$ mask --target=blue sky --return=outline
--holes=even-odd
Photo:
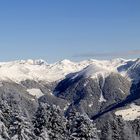
[[[51,63],[65,58],[73,60],[79,60],[92,58],[99,59],[108,59],[116,57],[121,57],[128,52],[132,51],[139,52],[140,48],[140,0],[1,0],[0,3],[0,61],[6,61],[18,59],[29,59],[27,58],[36,59],[41,58],[46,60]],[[140,53],[128,53],[128,55],[124,55],[124,57],[139,57]],[[121,56],[113,55],[115,56],[109,54],[117,52]]]

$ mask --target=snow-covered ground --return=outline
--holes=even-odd
[[[136,119],[139,118],[140,118],[140,106],[134,105],[136,104],[131,104],[129,108],[121,110],[116,111],[115,114],[118,116],[122,116],[123,119],[127,121],[131,121]]]
[[[33,88],[31,89],[27,89],[27,92],[32,95],[36,97],[37,98],[38,98],[44,95],[40,89]]]

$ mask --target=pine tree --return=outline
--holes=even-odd
[[[5,101],[1,100],[3,101],[0,101],[0,139],[3,140],[10,140],[10,138],[8,133],[8,129],[9,123],[8,124],[9,117],[11,112],[8,105]]]
[[[96,130],[95,126],[92,121],[87,117],[89,116],[84,115],[80,115],[80,113],[76,112],[70,112],[68,118],[67,129],[69,133],[69,140],[98,140],[97,130]]]
[[[8,129],[7,128],[3,122],[4,118],[2,114],[2,111],[0,109],[0,140],[10,140],[10,138],[8,134]]]
[[[34,122],[35,130],[35,134],[40,137],[42,134],[42,133],[46,132],[50,140],[65,140],[67,139],[66,126],[66,119],[63,117],[62,117],[60,109],[56,106],[49,106],[51,105],[41,103],[39,107],[37,113],[36,111],[36,115],[35,119],[36,118]]]
[[[5,101],[7,100],[4,100],[0,101],[0,137],[1,135],[0,139],[9,140],[28,140],[35,139],[35,135],[33,134],[33,130],[31,126],[31,122],[29,121],[27,117],[24,117],[18,108],[17,108],[13,110],[11,106],[9,106],[7,102]]]
[[[13,113],[12,112],[11,120],[12,120],[10,124],[9,131],[11,136],[11,140],[29,140],[33,139],[35,140],[36,138],[33,132],[33,127],[32,129],[31,122],[26,118],[28,117],[24,117],[24,116],[17,112]]]

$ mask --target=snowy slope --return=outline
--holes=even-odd
[[[51,82],[63,79],[67,74],[80,71],[84,68],[86,67],[89,66],[88,68],[84,70],[82,74],[89,73],[87,74],[92,75],[92,73],[97,74],[101,73],[105,73],[108,71],[117,71],[117,68],[121,66],[126,66],[124,65],[130,61],[130,60],[119,59],[109,60],[99,60],[89,59],[91,60],[87,60],[79,62],[72,62],[68,60],[65,60],[57,62],[53,64],[48,64],[46,61],[42,60],[24,60],[9,62],[1,62],[0,65],[0,80],[11,80],[16,82],[20,82],[25,80],[28,79],[38,81],[42,81]],[[121,73],[124,73],[124,71],[122,72],[121,70]],[[91,66],[88,65],[93,65]]]
[[[138,106],[132,103],[129,108],[121,110],[116,111],[115,114],[118,116],[122,116],[123,119],[127,121],[131,121],[137,119],[138,118],[139,120],[140,116],[140,106]]]
[[[90,78],[88,77],[93,78],[95,78],[99,76],[100,75],[104,77],[108,76],[111,72],[116,72],[118,71],[114,68],[116,67],[110,67],[112,66],[107,67],[106,65],[94,64],[90,64],[90,65],[83,69],[71,78],[73,79],[77,77],[82,76],[86,78]]]
[[[31,89],[27,89],[27,92],[32,95],[36,97],[37,98],[38,98],[44,95],[40,89],[36,89],[35,88]]]

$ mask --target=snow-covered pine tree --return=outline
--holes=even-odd
[[[0,140],[10,140],[10,138],[8,134],[8,130],[4,123],[5,121],[4,120],[3,113],[0,109]]]
[[[98,138],[97,129],[96,129],[94,124],[93,123],[89,118],[87,115],[81,115],[80,113],[73,111],[75,112],[71,111],[73,112],[70,112],[67,118],[68,118],[67,129],[69,133],[69,140],[98,140]]]
[[[67,140],[66,123],[66,119],[61,115],[61,111],[60,111],[59,107],[55,106],[51,106],[45,103],[44,105],[44,103],[40,103],[39,107],[36,113],[36,116],[34,122],[35,130],[35,134],[40,137],[44,135],[44,131],[46,133],[45,135],[49,137],[50,140]]]
[[[35,137],[33,129],[31,123],[28,118],[23,116],[23,115],[20,114],[20,112],[15,112],[13,113],[12,113],[10,126],[9,128],[9,132],[11,136],[11,140],[36,140],[36,137]]]
[[[1,100],[0,103],[0,140],[10,140],[10,138],[8,133],[9,121],[8,123],[9,120],[11,111],[10,110],[8,105],[5,101]]]
[[[13,110],[11,106],[10,107],[6,100],[1,100],[0,103],[0,139],[3,140],[1,139],[8,140],[30,140],[35,139],[35,136],[33,132],[32,125],[28,118],[23,116],[24,115],[20,112],[20,108],[19,110],[17,106],[17,108]]]

